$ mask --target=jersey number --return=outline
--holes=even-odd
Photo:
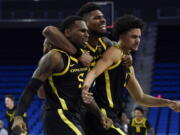
[[[84,73],[80,73],[77,78],[80,83],[79,82],[78,88],[82,88],[82,84],[84,81]]]

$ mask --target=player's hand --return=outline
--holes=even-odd
[[[19,134],[22,135],[27,135],[27,130],[26,132]]]
[[[89,88],[86,86],[84,86],[82,90],[81,95],[83,102],[87,104],[91,104],[92,100],[93,102],[94,96],[93,98],[93,93],[89,92]]]
[[[103,128],[108,129],[113,125],[113,121],[109,118],[106,116],[102,115],[101,120],[101,121]]]
[[[168,106],[168,107],[177,112],[180,112],[180,101],[174,101],[170,100]]]
[[[83,53],[78,59],[84,66],[90,66],[91,63],[93,59],[93,57],[87,52]]]
[[[13,126],[12,124],[12,129],[15,134],[19,134],[22,135],[20,134],[25,135],[27,134],[27,130],[25,122],[24,122],[22,117],[20,116],[16,116],[14,119]]]
[[[127,67],[129,67],[133,65],[133,60],[131,55],[125,55],[122,59],[123,64]]]

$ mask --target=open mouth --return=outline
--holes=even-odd
[[[100,25],[100,29],[105,30],[106,30],[106,25],[104,24],[102,25]]]

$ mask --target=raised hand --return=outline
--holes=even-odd
[[[126,55],[124,56],[123,56],[122,60],[123,64],[127,67],[129,67],[133,65],[133,60],[131,55]]]
[[[106,116],[102,115],[101,120],[101,122],[103,126],[103,128],[108,129],[113,125],[113,121],[109,118]]]

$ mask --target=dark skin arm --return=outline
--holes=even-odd
[[[83,90],[85,90],[89,91],[89,87],[90,88],[92,84],[95,79],[112,65],[116,63],[117,61],[123,57],[123,53],[118,49],[117,48],[112,46],[113,47],[111,47],[104,52],[102,58],[99,60],[98,61],[93,69],[91,70],[90,71],[87,75],[83,84]],[[83,100],[84,99],[83,97],[85,96],[82,96]],[[117,55],[118,54],[120,55]]]
[[[51,26],[47,26],[43,31],[42,33],[43,35],[44,36],[55,46],[58,48],[59,48],[65,51],[69,52],[69,54],[73,55],[75,54],[77,50],[74,46],[64,35],[57,27]]]
[[[60,54],[54,51],[51,51],[42,57],[37,68],[34,72],[32,78],[38,79],[42,81],[43,82],[49,77],[54,70],[55,69],[59,69],[59,70],[63,68],[64,66],[63,60]],[[25,124],[22,118],[22,116],[16,116],[14,120],[14,122],[12,126],[13,131],[17,133],[25,133],[27,129]],[[28,99],[24,98],[28,95],[26,95],[27,91],[23,92],[22,97],[20,99],[18,106],[19,107],[24,104],[29,105],[32,101],[35,94],[31,94],[32,89],[28,89],[28,91],[32,97],[28,97]],[[28,105],[25,109],[26,112]],[[19,110],[18,107],[17,110]]]
[[[113,122],[111,119],[101,113],[101,111],[99,107],[94,99],[91,100],[93,101],[89,104],[85,104],[86,108],[96,116],[100,121],[100,122],[105,129],[108,129],[112,126]]]
[[[43,82],[51,75],[54,70],[58,71],[59,70],[63,69],[64,65],[63,59],[61,55],[58,52],[54,51],[50,51],[50,52],[44,55],[41,59],[37,68],[33,74],[32,78],[34,78],[42,81]],[[22,116],[16,116],[14,120],[14,122],[12,128],[16,133],[25,133],[27,129],[25,124],[22,118]],[[32,96],[27,102],[27,99],[22,98],[20,99],[24,99],[19,101],[19,104],[23,103],[21,102],[26,102],[26,104],[30,104],[32,102],[33,98]],[[91,106],[93,110],[92,111],[94,112],[98,112],[97,116],[99,116],[100,112],[97,107],[92,102]],[[26,95],[21,95],[24,96]],[[25,110],[27,109],[26,107]],[[20,105],[19,107],[21,107]]]
[[[67,52],[71,55],[75,55],[77,51],[77,49],[64,35],[57,27],[51,26],[47,26],[43,31],[42,33],[47,39],[48,40],[55,46],[58,48]],[[93,57],[87,52],[84,53],[78,58],[81,63],[86,66],[89,66],[91,62],[93,59]]]

